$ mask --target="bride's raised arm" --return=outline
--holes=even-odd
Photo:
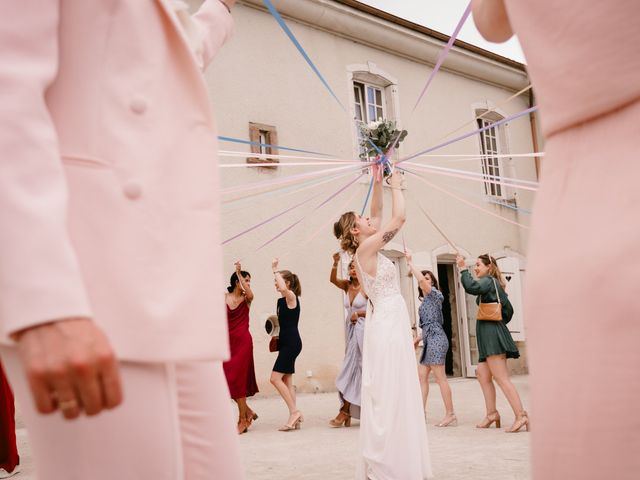
[[[385,245],[391,241],[402,227],[406,220],[406,214],[405,201],[401,186],[402,176],[398,173],[394,173],[390,178],[390,183],[392,195],[392,216],[388,223],[381,228],[377,229],[377,232],[363,241],[358,248],[358,254],[360,258],[373,254],[385,247]],[[383,188],[380,184],[379,189]]]

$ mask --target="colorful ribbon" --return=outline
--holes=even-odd
[[[439,149],[480,133],[508,122],[529,114],[537,110],[538,106],[535,106],[504,118],[503,119],[492,123],[486,126],[459,136],[455,138],[404,158],[398,161],[397,164],[404,162]]]
[[[253,145],[274,148],[281,150],[291,151],[303,153],[309,153],[309,154],[325,156],[329,157],[333,157],[333,155],[317,152],[275,145],[269,144],[265,144],[258,142],[251,141],[229,137],[223,136],[217,136],[218,140],[224,142],[228,142],[242,144]]]
[[[436,64],[428,79],[417,100],[412,112],[413,113],[422,99],[426,91],[439,70],[441,66],[452,47],[461,29],[471,12],[471,1],[467,7],[445,47],[438,57]]]
[[[346,108],[338,98],[311,59],[295,36],[289,28],[273,4],[270,0],[263,0],[263,2],[272,15],[299,52],[327,90],[340,106],[345,113],[347,112]]]
[[[295,209],[309,202],[320,195],[323,192],[320,192],[299,203],[288,208],[257,224],[252,226],[229,238],[223,241],[221,245],[225,245],[230,242],[258,228]]]
[[[269,180],[246,185],[230,187],[222,190],[221,193],[224,194],[234,193],[234,192],[251,190],[259,188],[264,188],[275,185],[294,182],[300,179],[306,178],[310,178],[335,172],[352,170],[356,170],[368,166],[368,164],[362,165],[351,165],[334,168],[320,170],[318,171],[308,172],[292,175],[286,177]]]
[[[455,129],[438,138],[437,142],[445,139],[462,129],[470,125],[475,124],[476,121],[483,118],[490,113],[495,111],[500,108],[502,108],[508,103],[522,94],[526,92],[532,88],[531,83],[527,86],[511,96],[504,100],[499,102],[496,106],[487,110],[481,114],[477,116],[472,120],[466,122]]]
[[[255,199],[270,196],[285,197],[332,182],[347,175],[352,175],[352,172],[343,172],[326,177],[316,178],[282,188],[277,186],[267,191],[248,194],[237,198],[222,201],[225,207],[235,204],[241,204],[236,208],[224,208],[223,213],[226,214],[242,210],[248,206],[255,206]]]
[[[459,253],[458,249],[455,245],[449,238],[446,234],[437,224],[420,204],[414,196],[410,194],[410,197],[418,207],[423,214],[432,225],[441,235],[445,240],[452,248],[456,253]],[[403,240],[404,242],[404,235]],[[406,252],[406,245],[405,250]]]
[[[218,157],[230,157],[245,158],[249,157],[253,158],[270,159],[275,159],[287,161],[292,160],[319,161],[330,163],[355,163],[362,162],[362,160],[355,160],[352,158],[337,158],[333,157],[329,158],[325,157],[294,155],[268,154],[264,154],[242,151],[218,150]]]
[[[374,173],[372,171],[371,179],[365,199],[361,212],[360,216],[364,216],[365,211],[371,194],[375,177]]]
[[[360,175],[343,186],[314,208],[310,213],[313,213],[319,209],[341,193],[361,178],[365,174],[360,174]],[[270,239],[258,247],[256,251],[260,250],[271,243],[276,240],[299,224],[306,219],[307,215],[305,215],[290,225]]]
[[[537,191],[538,183],[525,180],[520,180],[512,178],[480,173],[441,167],[430,165],[424,165],[406,161],[405,165],[412,166],[423,170],[427,170],[438,175],[448,176],[473,181],[496,184],[508,187],[532,191]]]
[[[510,224],[518,226],[527,230],[529,227],[504,217],[495,213],[482,208],[465,199],[446,190],[426,180],[423,176],[405,168],[400,169],[416,177],[420,181],[433,188],[466,204],[467,205],[484,213],[490,215]]]

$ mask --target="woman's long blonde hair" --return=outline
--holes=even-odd
[[[356,223],[357,217],[354,211],[343,213],[339,220],[334,223],[334,234],[340,242],[341,248],[349,253],[354,254],[357,249],[359,244],[357,239],[351,232],[352,229],[356,227]]]
[[[489,267],[489,274],[497,279],[504,291],[506,291],[507,285],[506,281],[499,267],[495,258],[488,254],[483,254],[478,257],[484,265]]]

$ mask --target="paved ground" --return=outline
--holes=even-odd
[[[248,433],[239,437],[248,480],[348,480],[353,478],[358,448],[357,444],[359,428],[356,423],[350,428],[332,429],[327,427],[327,422],[338,411],[336,394],[306,394],[299,397],[299,408],[304,412],[305,421],[301,430],[284,434],[276,430],[287,418],[285,404],[277,397],[257,397],[249,403],[260,416]],[[484,411],[482,396],[476,381],[471,379],[452,379],[451,383],[455,407],[460,423],[457,427],[438,428],[433,426],[444,413],[437,385],[432,385],[427,418],[430,449],[435,478],[439,480],[529,480],[529,434],[505,434],[503,429],[478,430],[473,425],[483,417]],[[18,417],[18,431],[19,447],[23,465],[21,474],[15,480],[35,480],[26,433]],[[504,398],[498,393],[498,406],[507,427],[511,424],[513,417]],[[528,385],[526,376],[518,376],[514,381],[523,398],[524,403],[528,405]]]

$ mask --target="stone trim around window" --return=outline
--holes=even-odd
[[[254,143],[250,145],[251,153],[257,154],[278,155],[278,148],[261,146],[260,144],[278,145],[278,137],[277,130],[275,126],[252,122],[249,122],[249,140]],[[279,163],[279,158],[259,157],[247,157],[246,162],[256,164],[269,163],[262,168],[274,169],[278,167],[272,163]]]

